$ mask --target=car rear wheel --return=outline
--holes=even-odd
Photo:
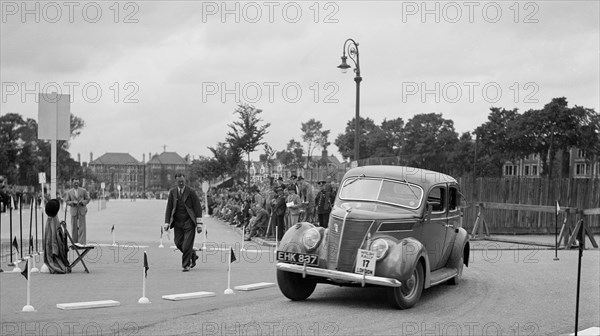
[[[278,286],[281,292],[289,299],[293,301],[299,301],[307,299],[314,291],[316,284],[316,280],[308,278],[303,278],[301,274],[277,270],[277,280]]]
[[[424,273],[422,264],[419,262],[414,269],[409,279],[402,282],[402,286],[390,288],[389,298],[392,305],[400,309],[408,309],[415,305],[418,301],[422,293],[424,282]]]
[[[451,285],[457,285],[461,282],[463,274],[464,264],[464,257],[462,253],[460,259],[458,263],[458,267],[457,271],[458,271],[457,275],[450,279],[448,282]]]

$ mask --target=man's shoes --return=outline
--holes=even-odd
[[[183,268],[182,271],[182,272],[186,272],[190,271],[190,267],[188,266],[187,266]]]
[[[194,268],[196,265],[196,260],[199,258],[195,252],[194,253],[192,256],[191,263],[191,268]]]

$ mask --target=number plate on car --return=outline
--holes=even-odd
[[[279,261],[297,264],[305,264],[309,266],[318,266],[318,255],[314,255],[301,253],[289,252],[281,251],[277,251],[277,260]]]
[[[369,250],[359,249],[357,255],[355,273],[363,274],[368,275],[374,275],[375,271],[376,258],[375,253]]]

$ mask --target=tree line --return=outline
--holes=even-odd
[[[486,121],[471,132],[457,133],[452,120],[443,118],[441,113],[416,114],[405,122],[402,118],[384,119],[379,125],[368,117],[359,119],[360,136],[359,151],[360,159],[395,157],[401,164],[444,172],[456,176],[471,174],[478,176],[496,177],[502,175],[502,167],[506,161],[514,161],[532,154],[538,154],[542,163],[541,176],[568,176],[569,149],[575,147],[584,151],[586,158],[592,162],[600,161],[600,115],[595,110],[577,105],[570,107],[565,97],[551,99],[542,109],[531,109],[521,113],[516,109],[491,107]],[[262,110],[248,104],[240,104],[233,110],[238,119],[230,124],[223,140],[208,148],[213,155],[193,160],[190,169],[190,180],[208,180],[220,177],[230,176],[249,180],[250,153],[260,150],[259,160],[272,168],[277,160],[289,168],[312,168],[322,164],[320,151],[326,151],[330,145],[330,130],[325,129],[321,121],[311,119],[300,123],[301,139],[289,139],[285,148],[277,151],[263,140],[271,125],[261,118]],[[37,122],[33,119],[23,119],[19,114],[9,113],[0,117],[0,175],[6,176],[11,183],[22,185],[37,185],[38,171],[50,172],[50,142],[37,139]],[[58,176],[67,181],[72,175],[94,180],[95,176],[83,176],[88,173],[69,155],[69,141],[58,141]],[[353,160],[355,123],[354,118],[347,122],[344,132],[338,135],[333,141],[344,160]],[[85,121],[71,114],[71,140],[79,135],[85,126]],[[555,162],[560,159],[565,163],[555,172]]]

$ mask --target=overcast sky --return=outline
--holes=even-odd
[[[343,74],[337,69],[345,40],[352,37],[359,44],[361,76],[360,114],[377,122],[400,117],[406,122],[416,114],[436,112],[454,121],[457,133],[472,131],[486,120],[490,107],[518,108],[522,111],[541,108],[554,97],[566,96],[569,103],[599,110],[600,44],[598,1],[397,2],[393,1],[281,2],[218,2],[168,1],[92,2],[41,2],[2,1],[0,78],[2,83],[1,114],[14,113],[37,119],[37,92],[71,94],[71,111],[87,123],[80,136],[71,141],[71,156],[86,162],[93,151],[95,159],[106,152],[127,152],[142,161],[142,153],[172,151],[182,154],[211,156],[207,147],[224,140],[228,125],[237,119],[233,112],[238,102],[247,102],[263,110],[262,119],[272,124],[265,139],[275,150],[282,150],[291,138],[301,140],[300,124],[312,118],[322,121],[324,129],[330,129],[332,144],[355,114],[355,85],[352,71]],[[335,144],[328,151],[338,154]]]

